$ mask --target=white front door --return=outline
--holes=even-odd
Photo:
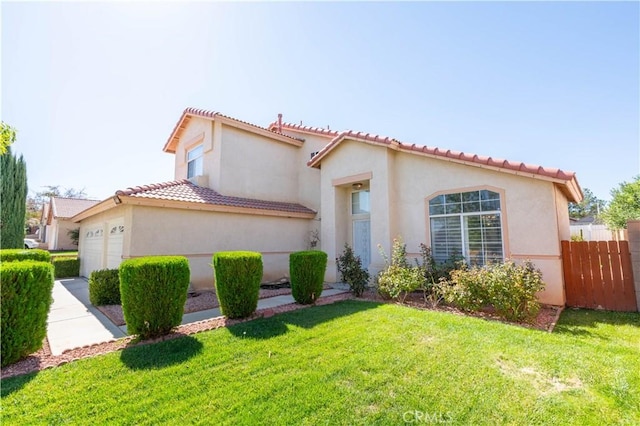
[[[371,257],[370,223],[370,219],[357,219],[353,221],[353,248],[355,255],[361,259],[362,265],[365,269],[369,266]]]

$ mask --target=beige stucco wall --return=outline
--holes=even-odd
[[[185,210],[179,209],[135,206],[132,211],[131,227],[134,231],[128,256],[133,257],[149,255],[182,255],[188,258],[191,269],[191,281],[194,288],[204,290],[213,289],[212,255],[217,251],[240,250],[258,251],[262,253],[264,265],[263,281],[273,280],[288,275],[288,257],[290,252],[307,249],[307,237],[310,220],[267,216]]]
[[[52,224],[49,229],[49,233],[47,237],[48,247],[49,250],[74,250],[78,248],[72,241],[68,234],[69,231],[78,228],[78,224],[72,222],[66,219],[59,218],[57,219],[53,219]]]
[[[388,254],[392,240],[399,235],[403,237],[409,253],[419,253],[419,243],[430,245],[430,238],[427,200],[440,191],[462,191],[487,187],[502,193],[502,215],[505,256],[519,260],[530,259],[543,273],[548,288],[538,296],[543,303],[564,304],[563,282],[559,236],[569,233],[568,215],[565,222],[566,199],[552,182],[419,156],[352,141],[346,141],[322,161],[322,223],[323,249],[328,252],[330,260],[338,256],[345,241],[350,243],[350,232],[334,231],[342,223],[350,221],[348,201],[344,201],[345,207],[338,208],[340,199],[344,199],[350,191],[349,184],[341,188],[331,185],[336,179],[367,172],[371,173],[371,249],[372,257],[371,272],[376,273],[385,265],[375,246],[380,243]],[[328,267],[327,280],[336,280],[335,261]]]

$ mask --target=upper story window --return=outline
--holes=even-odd
[[[199,145],[192,149],[187,152],[187,178],[190,178],[204,174],[203,173],[203,145]]]
[[[503,260],[503,242],[502,235],[500,194],[489,190],[451,193],[437,196],[429,201],[429,207],[432,254],[437,261],[445,261],[454,255],[463,256],[470,264],[481,266],[491,262]]]

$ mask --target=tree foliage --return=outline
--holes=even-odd
[[[0,156],[6,153],[9,146],[15,142],[16,136],[16,131],[10,126],[4,122],[0,122]]]
[[[605,201],[597,198],[590,189],[584,188],[583,192],[584,196],[583,200],[579,203],[569,203],[569,216],[574,219],[580,219],[589,216],[598,217],[602,211],[604,211],[606,205]]]
[[[19,158],[15,157],[11,151],[10,147],[6,147],[6,152],[0,156],[0,194],[2,207],[0,210],[0,246],[5,249],[24,247],[26,199],[27,195],[27,179],[26,164],[21,154]]]
[[[611,190],[612,199],[602,216],[603,221],[612,229],[622,229],[627,227],[627,221],[630,220],[640,219],[640,175],[637,175],[632,182],[621,182],[618,187]]]

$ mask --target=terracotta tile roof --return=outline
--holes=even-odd
[[[335,137],[339,135],[339,132],[333,130],[316,127],[304,126],[291,123],[287,123],[283,122],[281,125],[283,129],[302,132],[307,133],[315,134],[330,137]],[[278,121],[273,121],[275,122],[270,123],[268,127],[269,130],[277,133],[278,127]]]
[[[212,119],[212,120],[218,118],[228,122],[234,123],[240,126],[249,128],[259,132],[263,132],[268,135],[276,135],[280,138],[296,144],[301,144],[302,140],[281,133],[275,132],[260,126],[225,115],[218,112],[207,110],[188,107],[184,111],[180,118],[177,122],[168,139],[164,146],[163,151],[172,153],[175,152],[175,148],[184,130],[193,116],[198,117]]]
[[[337,146],[341,142],[346,139],[352,139],[384,146],[388,146],[406,152],[425,154],[430,156],[453,160],[457,160],[461,162],[482,165],[526,173],[534,174],[562,180],[572,180],[575,176],[575,172],[568,172],[555,168],[548,168],[536,165],[527,164],[522,162],[514,162],[507,160],[450,150],[444,150],[436,147],[432,147],[403,143],[392,138],[360,132],[347,131],[341,133],[322,149],[307,164],[311,166],[316,166],[320,164],[321,159]]]
[[[115,195],[120,196],[177,201],[224,206],[241,208],[276,211],[288,213],[294,213],[315,215],[315,211],[296,203],[277,202],[228,196],[223,195],[212,189],[198,186],[185,179],[181,180],[140,186],[117,191]]]
[[[50,201],[50,206],[51,212],[54,218],[70,218],[87,209],[101,202],[97,200],[80,199],[57,197],[52,197]]]

